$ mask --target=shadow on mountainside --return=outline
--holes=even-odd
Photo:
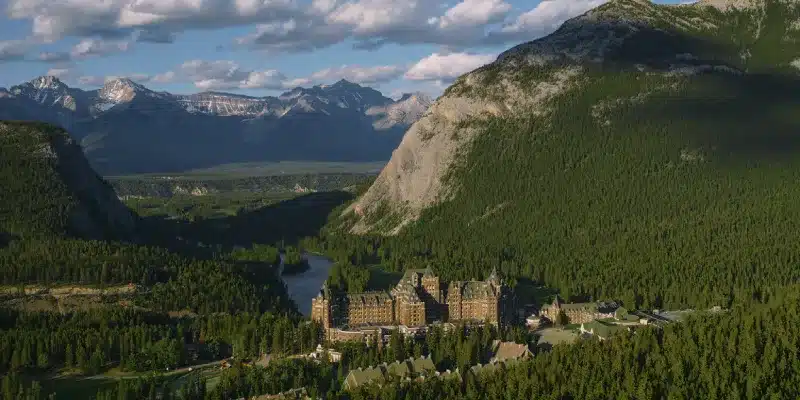
[[[735,162],[783,161],[800,151],[800,117],[796,112],[800,107],[800,75],[791,63],[800,51],[800,34],[789,30],[784,20],[773,21],[773,26],[764,28],[771,31],[754,40],[747,27],[741,27],[715,35],[702,32],[689,32],[649,27],[639,23],[634,30],[625,20],[594,22],[575,20],[565,24],[550,36],[520,45],[500,57],[520,61],[530,53],[551,60],[553,66],[560,67],[579,64],[589,71],[605,76],[608,85],[637,87],[639,78],[626,74],[637,71],[669,72],[680,68],[695,71],[681,85],[677,95],[655,96],[629,109],[615,125],[635,127],[645,124],[662,126],[665,131],[679,135],[681,140],[694,147],[714,152],[720,159]],[[624,40],[601,51],[601,42],[610,35]],[[602,63],[591,64],[584,60],[602,57]],[[642,84],[637,95],[653,89]],[[481,69],[491,71],[499,64],[491,64]],[[576,61],[570,57],[580,53],[582,61]],[[510,65],[518,69],[519,63],[513,61]],[[616,79],[623,71],[626,78]],[[717,70],[709,71],[709,66],[717,66]],[[528,68],[535,73],[541,68]]]
[[[693,82],[687,93],[679,97],[644,104],[641,110],[644,114],[652,116],[654,122],[667,126],[683,125],[687,142],[706,151],[711,150],[723,160],[743,162],[782,161],[795,157],[800,151],[800,115],[796,114],[800,106],[800,78],[784,74],[758,74],[738,76],[719,74],[692,77]]]
[[[161,217],[143,217],[143,222],[152,239],[162,245],[166,243],[175,249],[185,250],[199,247],[229,249],[235,246],[249,247],[255,244],[275,245],[280,242],[290,245],[295,245],[303,238],[317,236],[328,220],[328,216],[335,208],[353,199],[353,194],[345,191],[333,191],[308,194],[228,217],[186,221]]]
[[[10,234],[6,233],[0,232],[0,249],[7,247],[16,237]]]

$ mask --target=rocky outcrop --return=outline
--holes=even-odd
[[[457,187],[445,185],[445,178],[455,165],[459,156],[467,155],[471,143],[480,131],[479,126],[467,124],[485,117],[510,115],[524,108],[544,116],[547,111],[547,101],[565,90],[580,73],[580,68],[565,68],[553,73],[550,77],[522,91],[515,82],[513,72],[507,71],[502,78],[498,90],[485,98],[460,94],[481,88],[486,75],[492,73],[485,70],[479,70],[461,78],[456,85],[458,89],[438,99],[423,117],[409,129],[398,148],[394,151],[390,161],[367,192],[346,210],[344,214],[353,212],[362,217],[351,230],[355,233],[362,233],[378,228],[385,233],[394,234],[419,217],[421,211],[441,201],[446,201],[456,193]],[[388,226],[383,221],[392,221]]]
[[[433,101],[430,97],[422,93],[409,93],[403,95],[398,101],[386,106],[380,106],[372,107],[367,110],[366,114],[377,119],[373,123],[373,127],[377,130],[384,130],[399,126],[406,127],[412,125],[415,121],[419,120],[430,107]]]

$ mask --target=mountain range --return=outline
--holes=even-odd
[[[331,85],[320,85],[309,88],[298,87],[277,97],[255,97],[219,92],[207,92],[185,95],[154,91],[127,78],[108,80],[101,89],[85,90],[70,87],[56,77],[44,76],[0,91],[0,119],[41,121],[61,125],[81,144],[91,164],[102,174],[117,174],[178,171],[241,162],[276,161],[378,161],[387,160],[409,126],[423,115],[433,101],[423,93],[406,94],[396,101],[382,95],[379,91],[344,80]]]

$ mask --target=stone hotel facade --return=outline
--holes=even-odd
[[[343,327],[354,328],[369,326],[401,325],[411,327],[423,326],[435,321],[458,321],[479,322],[497,325],[501,323],[504,307],[509,294],[507,288],[494,269],[486,281],[452,281],[445,287],[430,268],[407,270],[399,283],[389,292],[372,292],[353,294],[335,294],[324,284],[319,294],[312,301],[312,320],[319,322],[326,329]]]

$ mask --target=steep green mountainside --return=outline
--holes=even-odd
[[[135,235],[135,219],[132,213],[118,200],[114,190],[93,171],[84,157],[80,147],[62,130],[46,124],[0,121],[0,215],[0,232],[16,236],[31,237],[54,235],[71,235],[94,238],[113,238],[130,239]]]
[[[562,295],[620,299],[630,306],[664,308],[726,305],[734,299],[758,296],[799,279],[797,233],[800,214],[800,134],[800,82],[794,60],[800,57],[800,7],[797,2],[755,1],[740,8],[712,7],[705,1],[693,6],[658,6],[642,0],[616,0],[567,22],[551,36],[507,50],[496,62],[460,78],[407,135],[376,183],[345,214],[343,228],[362,234],[382,248],[375,254],[394,267],[431,263],[448,279],[481,277],[496,263],[507,275],[531,278],[560,289]],[[356,238],[337,236],[339,247],[370,253],[373,246],[352,246]],[[453,161],[443,164],[449,151]]]

